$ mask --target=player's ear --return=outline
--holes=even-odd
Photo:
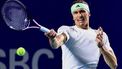
[[[89,13],[89,16],[91,16],[91,13]]]

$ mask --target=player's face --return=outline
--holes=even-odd
[[[73,19],[75,23],[75,25],[79,27],[84,29],[88,29],[89,25],[89,19],[90,13],[86,11],[81,9],[76,9],[78,10],[74,11],[72,15],[73,15]]]

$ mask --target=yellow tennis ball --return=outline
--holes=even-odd
[[[23,47],[19,47],[16,52],[17,55],[20,56],[24,56],[26,52],[24,48]]]

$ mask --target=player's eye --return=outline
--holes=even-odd
[[[75,10],[74,14],[78,14],[77,10],[76,12]]]

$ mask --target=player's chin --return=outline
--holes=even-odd
[[[81,25],[83,29],[87,29],[88,28],[88,24],[86,23],[81,23]]]

